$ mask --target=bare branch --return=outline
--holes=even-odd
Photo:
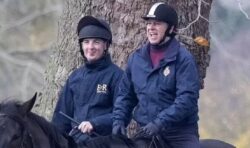
[[[61,6],[57,5],[58,6],[51,7],[40,12],[36,12],[32,13],[29,15],[21,19],[16,21],[17,22],[12,22],[8,24],[5,24],[0,27],[0,33],[1,33],[9,29],[19,26],[32,20],[40,16],[53,12],[61,10]]]
[[[246,12],[242,7],[242,5],[241,0],[235,0],[238,2],[238,6],[240,10],[245,16],[249,21],[250,19],[250,18],[248,14]]]
[[[203,16],[201,15],[200,14],[200,18],[204,19],[205,21],[209,22],[209,20]]]
[[[208,3],[203,0],[198,0],[198,13],[196,19],[190,23],[184,28],[178,29],[179,32],[182,32],[186,30],[192,25],[195,23],[201,18],[207,21],[208,22],[209,22],[207,18],[203,17],[201,14],[201,9],[202,3],[203,3],[207,4]]]
[[[43,68],[38,64],[34,63],[30,65],[26,64],[30,62],[29,61],[25,61],[17,59],[18,58],[13,58],[12,56],[8,54],[3,51],[1,51],[0,54],[0,58],[6,61],[10,61],[9,62],[20,66],[29,67],[29,65],[32,69],[41,74],[43,74],[43,69],[45,68]]]
[[[27,89],[29,81],[29,75],[31,68],[32,64],[30,61],[27,65],[27,68],[26,66],[25,70],[23,74],[22,81],[22,86],[21,84],[22,88],[21,86],[22,92],[21,90],[22,94],[22,98],[26,98],[27,96]]]
[[[187,29],[193,24],[198,21],[201,14],[200,15],[201,9],[201,0],[198,0],[198,14],[195,20],[190,23],[184,28],[179,29],[177,30],[181,32]]]
[[[206,5],[211,5],[209,3],[203,0],[200,1]]]
[[[178,34],[180,37],[188,40],[193,40],[191,41],[195,40],[191,37],[183,34],[180,35]]]

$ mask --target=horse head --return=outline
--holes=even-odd
[[[0,147],[3,148],[8,148],[15,147],[15,145],[21,145],[22,139],[22,127],[19,123],[15,122],[13,118],[8,116],[9,115],[3,114],[1,112],[0,117],[0,138]]]
[[[25,129],[25,123],[23,119],[25,118],[27,114],[32,108],[36,99],[36,93],[30,100],[21,104],[20,103],[16,101],[12,101],[4,102],[0,104],[0,138],[0,147],[3,148],[10,148],[23,147],[29,145],[30,145],[30,143],[26,137],[27,132]]]
[[[25,102],[21,103],[16,101],[12,101],[4,102],[0,104],[0,145],[1,148],[34,148],[32,147],[41,148],[68,148],[67,141],[56,129],[52,124],[45,119],[31,112],[35,102],[37,94],[35,94],[31,99]]]

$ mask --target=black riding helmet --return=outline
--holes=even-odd
[[[83,39],[88,38],[99,38],[104,40],[108,42],[108,44],[111,44],[112,42],[112,35],[110,27],[108,23],[101,19],[98,19],[92,16],[83,16],[85,17],[81,18],[78,24],[77,29],[77,33],[79,38],[80,50],[81,53],[84,58],[84,54],[83,52],[81,43]]]
[[[157,2],[152,6],[147,14],[148,15],[141,17],[145,20],[153,19],[156,20],[166,22],[169,26],[167,31],[166,32],[166,36],[174,37],[176,34],[177,33],[173,32],[170,34],[169,32],[172,26],[176,29],[178,25],[178,17],[177,13],[174,8],[162,2]]]

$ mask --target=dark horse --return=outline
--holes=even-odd
[[[53,125],[42,117],[30,112],[35,102],[36,98],[36,93],[33,98],[23,103],[19,103],[14,101],[10,101],[5,103],[0,103],[0,148],[69,148],[73,147],[65,137],[61,135]],[[110,135],[111,136],[99,136],[90,140],[86,145],[80,148],[141,148],[172,148],[161,141],[161,139],[157,137],[153,139],[148,140],[139,138],[135,139],[129,139],[125,137],[122,137]],[[213,139],[205,139],[201,141],[201,148],[235,148],[235,147],[225,142]]]
[[[91,140],[87,143],[86,148],[175,148],[173,147],[172,147],[166,143],[163,142],[159,139],[155,138],[150,140],[144,139],[129,139],[125,137],[120,137],[114,136],[110,135],[112,136],[98,137]],[[203,148],[236,148],[236,147],[232,145],[222,141],[214,139],[202,139],[200,142],[200,147]],[[186,148],[192,148],[187,145]]]
[[[33,98],[26,102],[22,103],[22,104],[14,101],[10,101],[0,104],[0,148],[68,148],[68,141],[47,121],[43,118],[29,111],[32,109],[32,108],[36,99],[36,93]]]

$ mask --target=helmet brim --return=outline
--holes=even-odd
[[[156,20],[158,19],[154,16],[143,16],[141,17],[143,20],[147,20],[146,21],[151,19],[152,20]]]
[[[146,16],[145,16],[140,17],[144,20],[149,20],[150,18]]]

